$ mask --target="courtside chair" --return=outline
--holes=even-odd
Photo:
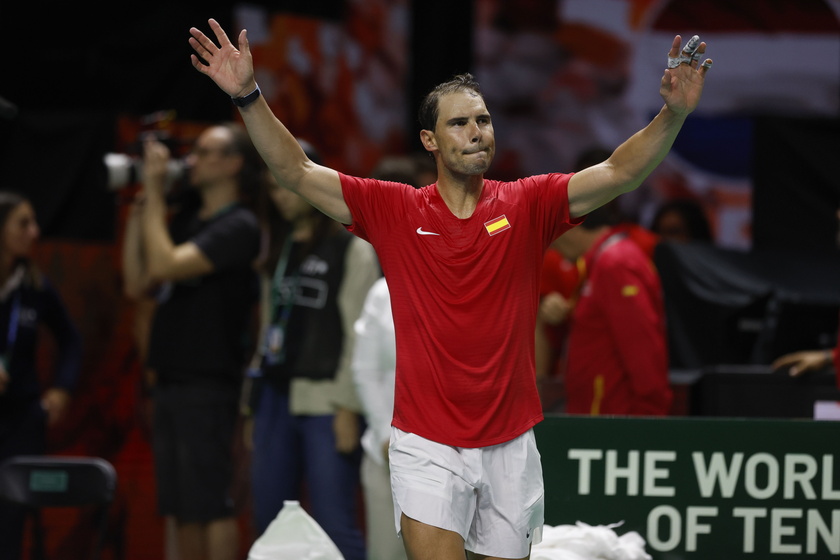
[[[27,509],[32,521],[32,560],[45,560],[44,533],[40,515],[42,508],[95,506],[94,521],[94,542],[91,559],[100,558],[106,530],[108,509],[114,498],[117,478],[113,465],[104,459],[92,457],[38,456],[14,456],[0,464],[0,498],[22,505]]]

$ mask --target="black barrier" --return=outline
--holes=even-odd
[[[786,371],[774,371],[767,366],[751,366],[722,365],[705,368],[691,387],[689,408],[691,416],[770,418],[813,418],[815,402],[819,400],[840,400],[840,392],[836,384],[836,376],[832,366],[794,378]]]

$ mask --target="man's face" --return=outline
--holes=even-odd
[[[589,246],[588,237],[584,228],[578,226],[572,228],[561,235],[551,243],[551,247],[561,253],[565,259],[573,263],[579,258],[584,255]]]
[[[313,212],[313,208],[305,199],[288,189],[279,186],[273,176],[268,173],[268,185],[269,195],[283,217],[286,220],[293,223],[306,218]]]
[[[3,233],[3,249],[6,254],[15,258],[29,256],[33,245],[39,236],[40,231],[35,216],[34,208],[27,202],[23,202],[12,209],[7,218]]]
[[[460,175],[480,175],[486,172],[492,161],[495,151],[494,132],[490,115],[481,97],[467,92],[459,92],[442,96],[439,100],[439,114],[435,130],[431,136],[426,137],[425,144],[439,152],[445,167],[453,173]]]
[[[239,159],[237,155],[230,152],[230,133],[225,127],[211,127],[202,133],[197,140],[193,150],[189,157],[190,175],[190,183],[198,188],[224,180],[228,180],[235,177],[239,169]]]

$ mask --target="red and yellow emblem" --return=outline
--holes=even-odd
[[[505,215],[499,217],[486,222],[484,225],[489,235],[493,236],[503,231],[511,228],[511,224],[507,219]]]

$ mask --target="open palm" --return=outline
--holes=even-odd
[[[190,29],[191,36],[189,41],[196,54],[191,55],[192,64],[198,71],[208,76],[224,91],[232,97],[240,97],[252,91],[256,86],[254,79],[253,63],[245,29],[241,31],[238,39],[239,49],[233,45],[220,25],[214,19],[210,19],[209,24],[215,35],[219,46],[198,29],[194,27]]]

